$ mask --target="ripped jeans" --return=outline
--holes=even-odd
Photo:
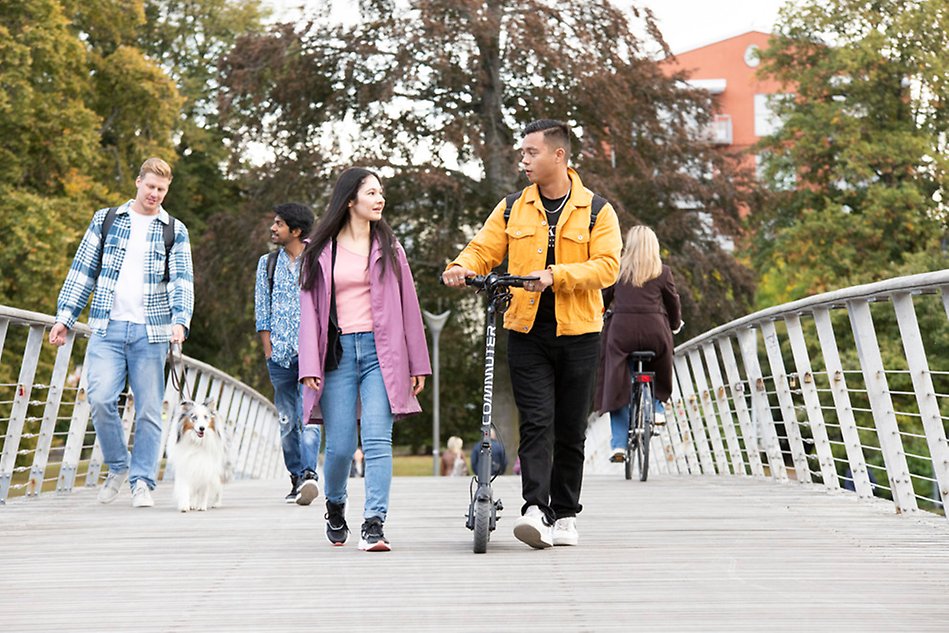
[[[274,391],[274,404],[278,411],[281,436],[281,442],[285,465],[291,475],[299,477],[308,469],[316,472],[321,436],[320,426],[314,424],[304,425],[302,418],[302,386],[299,381],[298,361],[295,357],[287,369],[268,359],[267,364]]]

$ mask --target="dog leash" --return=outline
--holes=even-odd
[[[172,343],[169,348],[169,364],[171,369],[170,375],[172,386],[176,389],[179,396],[179,400],[190,399],[190,388],[187,383],[186,370],[183,359],[180,343]],[[177,368],[178,363],[182,367],[179,375]],[[185,393],[187,389],[189,397],[185,399]]]

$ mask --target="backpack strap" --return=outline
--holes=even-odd
[[[589,230],[592,231],[595,225],[599,213],[607,202],[606,198],[594,193],[591,205],[591,212]],[[505,226],[508,222],[512,211],[513,204],[522,196],[523,189],[516,192],[512,193],[505,197],[505,205],[504,216]]]
[[[102,268],[102,263],[104,255],[104,244],[114,222],[117,214],[118,207],[111,207],[108,210],[104,218],[100,231],[100,239],[98,253],[98,259],[99,263],[96,275],[97,279]]]
[[[510,194],[505,197],[505,201],[504,220],[506,226],[509,220],[511,213],[513,205],[521,196],[523,192],[523,189]]]
[[[591,232],[595,225],[599,213],[608,201],[598,194],[594,194],[591,205],[591,211],[589,229]]]
[[[165,248],[165,268],[163,282],[167,284],[170,280],[170,272],[169,263],[172,249],[175,242],[175,218],[169,214],[169,221],[163,228],[163,236]]]
[[[272,295],[273,291],[275,274],[279,253],[279,249],[271,252],[268,256],[267,263],[267,274],[270,297],[272,302]]]
[[[163,228],[163,238],[165,249],[165,269],[163,279],[163,283],[168,283],[170,279],[170,271],[169,266],[170,254],[175,241],[175,218],[169,214],[169,222]],[[107,237],[116,219],[118,207],[112,207],[108,209],[100,230],[99,257],[99,268],[96,275],[101,271],[104,254],[104,245]]]

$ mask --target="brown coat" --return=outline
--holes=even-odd
[[[603,329],[602,346],[595,398],[596,411],[602,413],[618,409],[629,403],[631,379],[627,356],[634,351],[654,351],[657,358],[644,365],[644,371],[656,372],[655,397],[661,401],[667,401],[672,393],[673,353],[672,330],[678,327],[681,320],[681,308],[671,269],[663,264],[662,274],[638,288],[622,281],[604,290],[604,303],[611,313]]]

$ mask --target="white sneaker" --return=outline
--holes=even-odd
[[[513,530],[515,538],[536,549],[544,549],[553,546],[552,533],[552,528],[545,523],[545,516],[538,506],[530,506],[524,514],[515,521]]]
[[[154,503],[148,487],[144,480],[137,480],[132,490],[132,507],[153,507]]]
[[[114,473],[110,472],[98,492],[97,498],[99,502],[104,504],[111,503],[118,495],[122,486],[125,484],[128,476],[128,471],[121,473]]]
[[[574,546],[578,544],[579,537],[576,527],[576,517],[567,517],[555,520],[552,532],[552,540],[554,546]]]

